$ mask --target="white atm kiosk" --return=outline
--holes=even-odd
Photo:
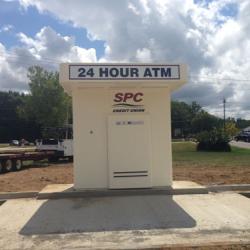
[[[74,154],[74,189],[119,189],[165,187],[172,185],[172,166],[171,133],[170,95],[172,91],[178,88],[187,81],[187,69],[185,65],[173,64],[73,64],[60,64],[60,81],[66,92],[72,96],[73,108]]]

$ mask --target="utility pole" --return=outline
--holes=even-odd
[[[223,123],[224,127],[224,134],[226,130],[226,100],[227,99],[223,98],[223,117],[224,125]]]

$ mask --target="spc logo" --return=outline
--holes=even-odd
[[[134,104],[133,104],[130,102],[138,103],[142,101],[143,99],[143,93],[139,92],[135,93],[129,92],[123,93],[120,92],[116,93],[114,98],[113,101],[117,103],[112,106],[117,107],[142,107],[142,105]]]

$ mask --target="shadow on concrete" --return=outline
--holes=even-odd
[[[6,200],[0,200],[0,206],[6,202]]]
[[[24,226],[19,233],[23,235],[62,233],[95,232],[121,230],[135,230],[158,229],[183,228],[189,228],[197,226],[195,220],[184,211],[173,199],[171,195],[144,195],[142,196],[105,197],[99,198],[81,198],[67,199],[49,200],[42,204],[41,206]]]

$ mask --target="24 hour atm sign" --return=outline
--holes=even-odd
[[[180,79],[180,65],[113,65],[92,65],[94,64],[88,65],[74,65],[70,64],[69,67],[69,80],[173,80]]]

